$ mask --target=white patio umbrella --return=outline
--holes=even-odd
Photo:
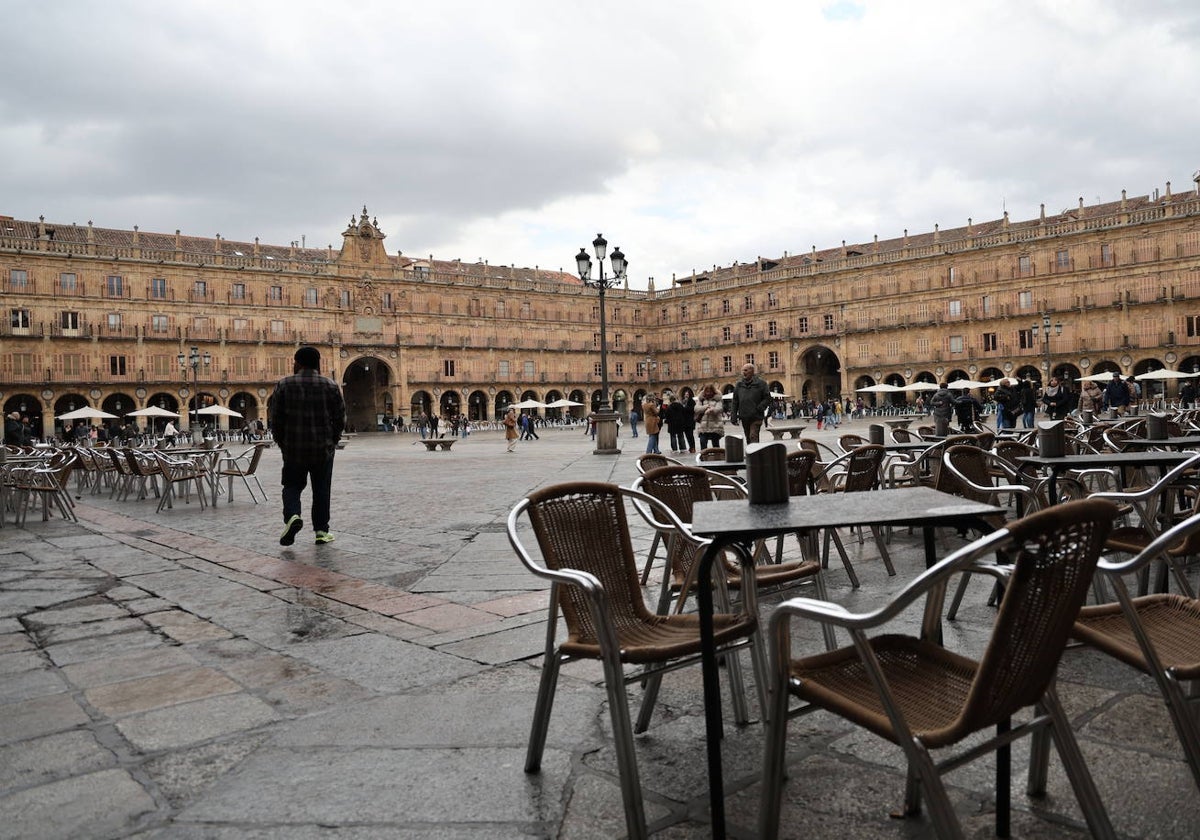
[[[769,396],[774,399],[783,399],[790,398],[790,395],[785,394],[777,392],[770,392]]]
[[[1076,379],[1077,382],[1085,382],[1089,381],[1094,382],[1104,382],[1111,381],[1114,371],[1103,371],[1105,372],[1096,373],[1081,377]]]
[[[1194,378],[1196,374],[1177,371],[1164,368],[1134,376],[1136,381],[1153,380],[1170,380],[1188,378]]]
[[[909,392],[926,391],[935,391],[939,389],[939,386],[935,383],[921,381],[917,381],[902,387],[898,390]]]
[[[244,416],[236,411],[220,405],[215,404],[198,410],[194,413],[201,415],[220,415],[240,418]]]
[[[986,388],[993,387],[993,383],[987,383],[979,381],[967,379],[963,379],[948,383],[947,387],[951,389],[965,389]]]
[[[139,417],[179,417],[179,414],[154,405],[126,413],[126,416]]]
[[[542,408],[548,407],[547,403],[535,400],[526,400],[519,402],[510,404],[507,408],[511,408],[519,410],[523,409]]]
[[[559,408],[578,407],[585,404],[578,402],[563,398],[546,404],[545,407],[550,408]]]
[[[116,419],[118,416],[89,406],[85,407],[59,415],[56,419],[64,421],[69,420],[92,419]]]
[[[856,389],[859,393],[891,393],[903,391],[904,388],[885,383],[880,383],[874,385]]]

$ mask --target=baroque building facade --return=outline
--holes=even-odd
[[[265,418],[265,402],[301,343],[321,348],[325,372],[344,386],[350,424],[361,430],[423,411],[492,419],[516,401],[572,399],[585,411],[599,403],[599,298],[573,275],[562,272],[387,254],[383,233],[364,207],[342,233],[342,247],[318,249],[143,232],[0,217],[0,397],[4,411],[28,414],[44,437],[57,433],[54,417],[88,404],[118,416],[152,405],[179,412],[186,426],[189,409],[217,404],[252,419]],[[1067,378],[1111,370],[1128,376],[1158,369],[1200,371],[1200,188],[1173,196],[1168,182],[1163,193],[1086,206],[1015,223],[1007,218],[949,229],[756,260],[673,279],[669,289],[612,289],[607,293],[610,378],[614,408],[625,413],[647,391],[716,384],[727,391],[745,361],[754,362],[774,389],[797,398],[850,397],[869,384],[1013,377],[1041,380],[1049,373]]]

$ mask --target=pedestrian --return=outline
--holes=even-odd
[[[722,401],[713,384],[707,384],[702,391],[700,399],[694,410],[693,415],[696,419],[699,436],[700,449],[720,446],[724,431],[724,421]]]
[[[929,404],[932,415],[935,421],[935,428],[938,435],[947,435],[948,425],[952,415],[954,398],[950,391],[946,382],[942,382],[930,398]]]
[[[526,440],[540,440],[540,438],[536,431],[535,426],[536,421],[534,416],[526,414],[525,416],[526,436]]]
[[[696,400],[692,388],[684,387],[680,393],[680,401],[684,410],[683,423],[683,433],[689,453],[696,453],[696,447],[695,431],[696,425]]]
[[[1122,414],[1125,407],[1129,405],[1129,390],[1118,374],[1114,372],[1110,381],[1106,386],[1104,393],[1104,402],[1105,408],[1111,411],[1118,417]]]
[[[1018,386],[1017,396],[1021,412],[1022,427],[1026,429],[1032,429],[1036,426],[1034,420],[1037,406],[1037,398],[1032,383],[1029,379],[1024,379]]]
[[[19,446],[23,444],[23,431],[19,411],[13,411],[6,416],[4,427],[4,442],[6,445]]]
[[[163,431],[163,436],[168,446],[174,446],[177,437],[179,433],[173,422],[168,420]]]
[[[638,424],[641,419],[641,416],[636,405],[631,408],[629,415],[629,422],[631,430],[631,435],[634,439],[638,437]]]
[[[320,352],[316,347],[302,346],[294,353],[294,373],[279,381],[267,405],[273,437],[282,455],[282,489],[284,528],[279,541],[281,545],[291,545],[304,524],[301,514],[301,494],[310,480],[312,489],[311,522],[318,546],[335,540],[330,530],[331,483],[335,452],[345,426],[345,405],[341,391],[336,383],[320,374]]]
[[[514,453],[518,438],[516,413],[515,409],[509,408],[502,421],[505,429],[506,449],[507,453]]]
[[[647,441],[645,451],[647,453],[662,454],[659,445],[659,435],[661,427],[655,393],[648,393],[642,405],[641,412],[644,419],[644,425]]]
[[[742,378],[735,383],[732,399],[731,414],[742,426],[745,437],[745,444],[758,443],[764,416],[770,406],[770,390],[765,380],[758,376],[754,363],[746,363],[742,369]]]
[[[1061,385],[1058,377],[1051,377],[1048,386],[1043,390],[1042,401],[1046,407],[1047,414],[1054,420],[1060,420],[1064,418],[1069,410],[1070,395],[1066,388]]]
[[[686,445],[683,433],[683,427],[686,413],[681,402],[677,400],[672,396],[665,396],[663,409],[661,415],[665,423],[668,432],[672,454],[681,454],[685,449]]]

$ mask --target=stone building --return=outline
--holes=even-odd
[[[346,226],[339,250],[140,232],[0,217],[0,397],[4,411],[28,413],[44,436],[56,433],[54,417],[88,404],[117,415],[152,405],[180,412],[215,404],[260,419],[274,382],[290,371],[294,347],[308,342],[322,349],[326,373],[344,385],[351,424],[361,430],[423,411],[493,419],[512,401],[568,398],[592,407],[600,396],[598,295],[569,273],[387,254],[383,234],[365,209]],[[610,377],[614,407],[623,412],[647,390],[731,384],[744,361],[753,361],[775,389],[798,398],[845,397],[870,384],[959,379],[1070,377],[1111,370],[1135,375],[1160,368],[1193,373],[1200,365],[1200,189],[1173,196],[1169,182],[1162,193],[1066,210],[1026,221],[997,220],[758,260],[675,278],[667,289],[611,289],[607,296]]]

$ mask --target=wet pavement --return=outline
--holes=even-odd
[[[567,480],[633,481],[644,438],[622,436],[620,456],[595,456],[589,437],[575,430],[548,430],[508,455],[499,432],[477,433],[447,452],[429,452],[405,435],[359,435],[338,457],[334,476],[333,545],[315,546],[307,529],[290,549],[279,546],[278,453],[269,449],[259,471],[271,500],[255,506],[240,484],[214,510],[183,503],[156,515],[154,500],[118,502],[83,490],[76,524],[54,519],[0,531],[0,835],[13,838],[498,838],[623,836],[624,822],[600,669],[590,662],[569,665],[561,677],[541,774],[522,772],[544,640],[546,588],[520,565],[507,542],[503,522],[515,501],[535,488]],[[1060,689],[1115,826],[1123,837],[1192,838],[1200,821],[1200,800],[1151,682],[1087,650],[1071,649],[1063,658]],[[889,819],[903,793],[904,773],[899,751],[821,713],[791,722],[783,837],[931,837],[928,821]],[[667,675],[649,732],[636,740],[648,822],[658,838],[709,836],[699,671],[687,669]],[[883,601],[923,566],[920,538],[901,531],[892,536],[898,577],[888,578],[869,539],[844,538],[864,586],[854,592],[837,560],[826,574],[831,598],[855,610]],[[754,837],[762,753],[762,727],[727,724],[724,755],[730,837]],[[1056,757],[1047,798],[1032,801],[1014,784],[1015,837],[1085,837],[1082,820]],[[990,837],[992,764],[986,759],[949,776],[952,795],[969,836]],[[986,584],[975,584],[958,621],[947,625],[947,644],[978,652],[990,622]],[[635,547],[644,558],[652,535],[635,522]],[[814,649],[819,643],[812,632],[797,636],[797,647]],[[950,531],[941,538],[943,552],[963,543]],[[1013,762],[1020,769],[1027,752],[1018,745]],[[659,565],[646,592],[655,598]],[[866,433],[862,421],[841,429]]]

